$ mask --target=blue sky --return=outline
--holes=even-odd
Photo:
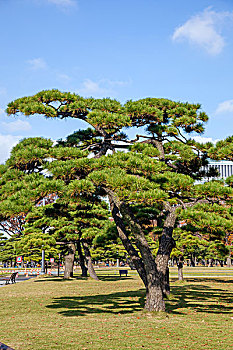
[[[212,1],[200,0],[193,1],[181,0],[14,0],[0,0],[0,44],[1,50],[0,63],[0,163],[8,158],[11,147],[24,137],[41,136],[59,139],[86,125],[76,120],[65,121],[53,120],[46,120],[40,117],[9,117],[4,113],[7,103],[19,97],[30,95],[44,89],[58,88],[63,91],[72,91],[84,96],[105,97],[113,97],[123,102],[129,99],[137,99],[147,97],[162,97],[180,101],[199,102],[210,118],[203,137],[217,140],[233,134],[233,34],[233,0]]]

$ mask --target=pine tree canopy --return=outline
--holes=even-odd
[[[233,195],[232,178],[225,183],[221,181],[212,181],[202,184],[194,182],[207,174],[203,167],[208,164],[208,158],[217,148],[219,156],[224,153],[227,160],[231,154],[224,149],[231,146],[231,138],[217,144],[202,145],[191,139],[193,133],[201,134],[208,119],[200,105],[173,101],[161,98],[147,98],[136,101],[128,101],[124,104],[109,98],[99,99],[85,98],[73,93],[64,93],[57,90],[40,91],[33,96],[20,98],[10,103],[7,109],[7,114],[41,115],[47,118],[76,118],[87,123],[88,129],[76,132],[54,145],[52,141],[39,138],[24,141],[14,149],[11,157],[7,163],[9,170],[4,167],[0,168],[1,192],[2,203],[7,205],[2,210],[9,211],[7,202],[8,198],[21,209],[25,200],[31,204],[27,206],[28,213],[24,236],[31,245],[30,234],[35,228],[35,247],[40,245],[39,232],[48,228],[52,238],[58,238],[64,241],[78,240],[86,240],[99,249],[99,255],[104,256],[100,242],[112,240],[109,230],[109,209],[102,201],[107,198],[118,236],[147,289],[147,297],[146,308],[151,311],[164,311],[165,307],[163,296],[168,294],[169,290],[166,271],[171,252],[175,245],[174,236],[177,240],[177,254],[184,254],[184,249],[199,251],[201,257],[206,251],[223,256],[224,241],[232,227],[232,213],[230,209]],[[129,127],[144,128],[144,132],[133,139],[127,139],[125,132]],[[35,207],[40,199],[56,193],[56,201],[40,208]],[[185,228],[179,230],[178,223],[180,219],[185,220]],[[153,240],[154,235],[159,235],[159,239],[155,244]],[[6,173],[15,171],[16,179]],[[7,176],[11,177],[10,184],[6,182]],[[119,152],[123,147],[128,152]],[[111,254],[116,254],[113,248]],[[105,238],[101,237],[101,230]]]
[[[209,147],[207,147],[207,151],[209,158],[216,160],[227,160],[232,161],[233,159],[233,136],[229,137],[224,140],[219,141],[214,145],[209,145]]]

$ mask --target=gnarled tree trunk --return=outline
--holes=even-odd
[[[164,294],[168,294],[169,290],[168,263],[171,251],[174,246],[174,241],[172,237],[172,233],[175,222],[175,211],[171,210],[172,214],[168,217],[160,243],[160,247],[156,262],[153,256],[140,224],[139,224],[128,206],[120,202],[113,192],[107,189],[105,189],[108,195],[112,214],[117,227],[118,233],[121,240],[146,287],[146,298],[145,309],[149,311],[165,311]],[[141,259],[130,241],[124,222],[127,222],[132,232],[135,239],[135,243],[142,257]]]
[[[65,262],[64,279],[68,279],[72,277],[73,277],[73,270],[75,254],[76,248],[74,243],[73,242],[69,242],[67,245],[68,251],[65,257]]]
[[[87,272],[88,270],[85,264],[85,258],[82,252],[81,243],[80,245],[80,240],[78,240],[77,243],[77,250],[79,257],[79,261],[82,273],[81,276],[83,277],[87,277]]]
[[[92,263],[90,251],[88,245],[88,243],[84,240],[82,240],[82,244],[84,251],[85,257],[87,261],[87,266],[90,277],[98,281],[99,281],[99,280],[98,276],[97,276]]]
[[[148,284],[144,264],[142,260],[139,256],[138,253],[130,241],[128,237],[128,233],[126,229],[125,225],[122,219],[122,216],[120,212],[120,203],[118,199],[117,199],[112,191],[106,189],[106,193],[107,192],[110,205],[111,212],[116,225],[119,237],[121,240],[124,247],[129,255],[130,258],[145,286],[147,288]]]
[[[175,242],[172,236],[176,218],[175,208],[173,208],[169,206],[168,211],[167,216],[165,220],[162,234],[160,239],[158,252],[157,253],[156,260],[157,268],[159,273],[163,291],[164,295],[166,296],[170,294],[169,272],[168,263],[172,249],[175,247]]]
[[[123,216],[127,221],[132,230],[137,246],[140,251],[143,261],[147,279],[147,293],[146,298],[145,309],[149,311],[165,311],[165,305],[162,286],[159,272],[157,268],[157,265],[151,251],[142,229],[140,225],[128,206],[122,203],[121,208],[121,212]]]

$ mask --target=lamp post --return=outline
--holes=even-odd
[[[44,246],[42,245],[42,256],[41,269],[41,273],[42,275],[45,274],[45,250],[43,248]],[[45,206],[45,198],[43,198],[42,202],[42,206]],[[42,232],[44,231],[42,227]]]
[[[60,253],[59,253],[58,257],[59,255],[58,264],[58,278],[60,275],[60,259],[61,255]]]
[[[42,249],[42,259],[41,270],[41,274],[45,274],[45,251],[46,250]],[[42,247],[43,249],[43,246]]]

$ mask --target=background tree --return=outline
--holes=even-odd
[[[98,280],[97,276],[92,265],[90,249],[92,245],[92,242],[96,235],[104,235],[106,222],[108,221],[109,213],[106,202],[97,199],[94,201],[88,201],[81,195],[77,197],[72,196],[72,186],[67,186],[65,192],[60,195],[56,202],[46,206],[34,209],[27,217],[28,222],[25,228],[25,239],[29,239],[33,243],[34,237],[36,232],[40,232],[46,227],[52,240],[52,238],[61,245],[61,249],[67,261],[65,267],[64,278],[68,278],[73,276],[73,267],[76,250],[78,252],[80,263],[82,270],[82,275],[86,277],[86,268],[84,262],[83,253],[87,263],[87,268],[91,277]]]
[[[109,215],[106,205],[99,197],[90,197],[86,202],[84,197],[78,196],[78,201],[75,202],[75,196],[69,193],[66,186],[70,180],[70,173],[67,177],[57,181],[61,185],[59,188],[59,197],[52,179],[52,173],[48,173],[47,165],[55,159],[55,167],[59,171],[62,164],[63,172],[70,160],[87,154],[70,147],[59,147],[53,148],[50,140],[34,138],[24,140],[13,149],[11,157],[7,162],[9,169],[16,168],[23,178],[25,182],[20,184],[19,188],[15,187],[14,196],[22,196],[23,201],[28,200],[28,204],[27,215],[25,219],[27,223],[20,245],[23,253],[27,259],[31,256],[36,261],[40,260],[40,250],[46,248],[46,258],[59,254],[55,246],[57,240],[63,242],[63,253],[65,253],[65,267],[64,278],[72,277],[73,271],[74,257],[76,249],[76,244],[82,243],[82,249],[78,247],[80,263],[83,268],[83,274],[85,274],[85,266],[83,263],[82,250],[84,250],[89,272],[93,278],[98,279],[92,265],[90,251],[88,244],[96,233],[97,230],[102,228],[104,222],[108,219]],[[38,182],[34,182],[35,178],[46,187],[46,192],[45,196],[41,196],[41,192],[32,186],[38,186]],[[9,213],[15,216],[18,209],[17,202],[14,202],[14,210]],[[3,193],[6,194],[6,185],[2,189]],[[7,183],[12,188],[13,183],[12,181]],[[23,199],[22,187],[26,195]],[[7,204],[3,201],[2,205]]]
[[[18,225],[16,231],[12,230],[13,225],[11,225],[11,236],[4,248],[5,254],[8,250],[8,255],[14,258],[18,255],[24,254],[25,250],[19,242],[24,233],[24,225],[26,221],[26,215],[36,206],[49,203],[52,200],[51,193],[59,193],[62,188],[62,182],[51,180],[48,185],[48,179],[41,174],[42,168],[41,152],[45,152],[43,156],[45,158],[47,150],[42,147],[43,143],[47,148],[47,144],[53,144],[48,140],[37,138],[36,139],[24,140],[13,149],[12,154],[5,166],[1,166],[0,171],[0,215],[2,224],[11,222]],[[46,245],[46,239],[42,237],[40,232],[40,237],[37,238],[37,243],[41,242],[36,250],[38,253],[32,252],[33,259],[37,261],[41,259],[38,255],[43,245]],[[25,155],[22,151],[25,150]]]

